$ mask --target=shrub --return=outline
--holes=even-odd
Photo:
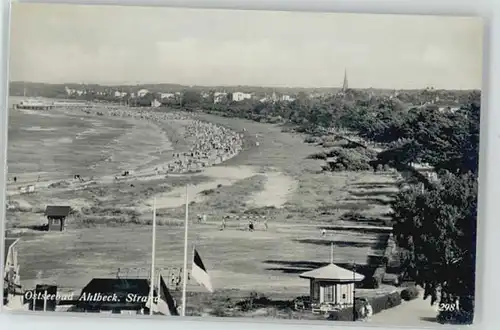
[[[413,286],[402,290],[401,294],[401,298],[406,301],[409,301],[417,298],[419,294],[418,289],[415,287]]]
[[[353,321],[363,319],[367,317],[367,310],[366,308],[368,304],[365,299],[359,298],[355,298],[355,304],[354,308],[347,308],[335,311],[329,312],[327,319],[334,321]],[[353,316],[353,312],[355,313]]]
[[[379,278],[375,276],[371,276],[364,279],[362,283],[362,287],[366,289],[378,289],[380,285],[380,281],[381,282]]]
[[[372,305],[373,314],[375,314],[387,309],[400,305],[402,300],[400,295],[398,292],[394,292],[389,294],[372,298],[370,301],[371,307]]]
[[[402,302],[400,294],[398,292],[394,292],[390,294],[389,293],[387,300],[386,309],[394,307],[400,305]]]
[[[204,190],[200,193],[206,196],[214,194],[217,191],[214,189],[206,189],[208,190]]]
[[[263,295],[260,295],[256,292],[250,292],[250,295],[245,299],[236,302],[235,306],[239,308],[240,311],[246,312],[254,310],[260,308],[272,307],[281,310],[293,310],[295,306],[295,300],[272,300]]]
[[[330,170],[338,172],[346,171],[347,170],[346,166],[340,163],[335,163],[337,164],[330,164],[328,168],[328,170]]]
[[[311,305],[311,301],[310,296],[302,296],[295,298],[295,300],[293,302],[294,306],[294,310],[301,310],[310,309]]]
[[[321,152],[313,154],[308,157],[310,159],[325,160],[327,159],[327,155],[323,152]]]
[[[365,152],[364,150],[352,149],[347,149],[337,148],[330,151],[327,156],[335,159],[335,161],[329,163],[330,171],[342,171],[346,170],[353,171],[361,171],[372,170],[372,166],[369,164],[370,158]]]
[[[311,136],[307,136],[304,140],[305,143],[319,143],[320,141],[321,140],[317,137]]]
[[[329,312],[329,314],[327,318],[328,320],[337,321],[354,321],[353,310],[352,308],[345,308],[347,309],[343,309],[336,311]]]

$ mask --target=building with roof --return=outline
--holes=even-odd
[[[143,97],[147,95],[149,92],[150,94],[149,90],[145,89],[142,89],[137,92],[137,97]]]
[[[236,102],[239,102],[247,99],[251,99],[252,98],[252,94],[248,93],[239,92],[235,92],[233,93],[232,94],[232,100]]]
[[[115,91],[114,93],[114,97],[121,98],[125,97],[126,95],[127,97],[127,92]]]
[[[70,206],[57,206],[51,205],[46,207],[45,214],[47,218],[48,222],[47,229],[50,231],[56,230],[57,231],[63,231],[66,227],[66,220],[71,210]]]
[[[214,95],[214,103],[220,103],[227,99],[227,93],[225,92],[215,92]]]
[[[81,293],[74,306],[76,311],[89,312],[123,314],[136,314],[149,313],[148,302],[150,286],[149,279],[141,278],[94,278],[82,289]]]
[[[292,97],[293,96],[287,95],[282,95],[280,98],[281,101],[290,102],[294,101],[296,99]]]
[[[348,270],[336,265],[332,262],[326,266],[302,273],[299,277],[310,280],[310,293],[311,305],[314,306],[326,304],[333,306],[337,306],[341,307],[346,306],[352,306],[355,298],[355,283],[363,280],[364,276],[354,271]]]
[[[160,93],[160,98],[161,100],[168,99],[173,99],[175,98],[175,94],[173,93]]]
[[[56,311],[56,309],[58,302],[57,296],[58,297],[57,285],[37,284],[33,290],[26,291],[24,295],[25,301],[29,307],[29,311]]]

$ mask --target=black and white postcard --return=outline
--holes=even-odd
[[[383,326],[433,326],[441,323],[472,324],[474,315],[477,199],[483,28],[481,19],[473,17],[420,16],[202,9],[17,3],[12,6],[9,68],[8,153],[4,226],[3,308],[17,312],[140,314],[160,318],[184,317],[319,320],[326,322],[354,321]]]

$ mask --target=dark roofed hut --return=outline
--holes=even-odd
[[[66,219],[68,216],[71,210],[70,206],[47,206],[45,214],[48,220],[48,230],[50,231],[54,230],[63,231],[65,228],[66,223]]]
[[[81,294],[76,303],[76,309],[85,312],[98,312],[126,313],[139,314],[143,311],[148,313],[147,302],[149,295],[150,285],[148,279],[136,278],[94,278],[82,289]]]

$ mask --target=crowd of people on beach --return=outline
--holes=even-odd
[[[173,152],[171,160],[160,166],[155,169],[156,174],[180,173],[195,172],[207,167],[221,163],[233,157],[241,151],[243,146],[243,135],[221,126],[199,120],[195,118],[192,114],[171,112],[169,113],[135,109],[131,110],[114,107],[110,107],[104,112],[100,112],[115,117],[127,117],[158,122],[169,122],[177,120],[181,120],[187,123],[184,127],[183,139],[192,143],[188,150],[181,152]],[[85,113],[90,114],[93,112],[88,109],[82,109]],[[171,141],[175,144],[178,141]]]

